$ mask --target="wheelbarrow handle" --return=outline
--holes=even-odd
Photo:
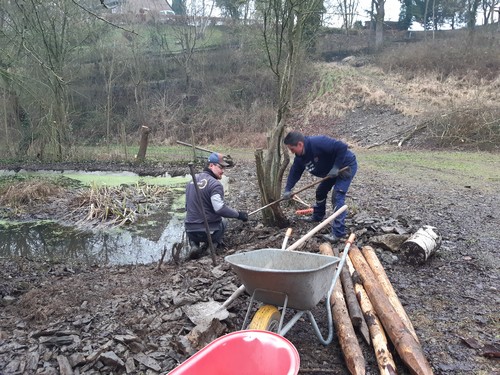
[[[338,264],[335,276],[334,277],[332,285],[329,292],[329,296],[332,294],[334,287],[336,283],[339,278],[340,273],[343,267],[347,257],[349,250],[355,239],[355,234],[351,233],[346,242],[342,256]]]

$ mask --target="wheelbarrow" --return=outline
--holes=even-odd
[[[215,340],[199,351],[169,373],[169,375],[232,375],[236,374],[247,375],[296,375],[300,367],[300,359],[297,350],[289,340],[273,332],[257,330],[246,330],[230,333]]]
[[[242,282],[251,297],[242,328],[246,328],[249,317],[254,301],[259,301],[265,304],[258,309],[248,327],[252,329],[270,330],[284,336],[303,315],[307,315],[318,338],[322,344],[326,345],[330,344],[333,338],[333,325],[330,298],[351,244],[355,240],[352,234],[347,241],[341,258],[306,252],[281,250],[271,248],[251,251],[230,255],[225,258]],[[325,296],[326,300],[328,327],[328,337],[324,338],[311,311],[320,301]],[[284,326],[284,319],[287,307],[296,310],[295,314]],[[282,307],[281,313],[277,307]]]

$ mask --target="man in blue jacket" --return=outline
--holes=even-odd
[[[345,197],[357,169],[357,163],[355,155],[348,147],[346,143],[326,136],[305,136],[299,132],[292,131],[285,136],[284,143],[295,156],[287,181],[283,195],[283,199],[290,199],[293,195],[292,190],[301,177],[305,169],[315,176],[323,178],[328,176],[329,178],[321,182],[316,189],[316,202],[313,208],[313,214],[307,221],[316,222],[322,221],[326,212],[326,200],[329,191],[333,188],[331,199],[335,211],[344,205]],[[333,221],[330,234],[322,237],[332,242],[336,242],[346,236],[345,223],[346,212],[345,211]],[[339,171],[345,167],[347,167],[344,171]]]
[[[248,214],[243,211],[237,211],[228,206],[224,200],[224,189],[222,184],[219,180],[222,178],[225,168],[230,165],[224,161],[222,155],[218,153],[212,153],[208,158],[207,164],[203,171],[195,176],[202,202],[202,207],[199,206],[196,194],[197,194],[193,181],[189,182],[186,187],[186,209],[185,228],[191,247],[190,258],[195,259],[202,256],[207,247],[201,247],[201,243],[208,243],[207,234],[205,230],[204,219],[205,214],[211,235],[212,242],[215,248],[222,246],[224,233],[227,226],[227,218],[236,218],[245,222],[248,220]]]

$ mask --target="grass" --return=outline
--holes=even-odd
[[[457,186],[472,185],[487,188],[499,188],[500,178],[498,172],[500,168],[500,155],[491,153],[478,153],[438,151],[405,151],[383,150],[379,151],[367,150],[356,150],[357,155],[360,166],[359,173],[364,168],[375,171],[392,174],[414,174],[416,181],[423,181],[427,179],[444,180],[457,183]]]

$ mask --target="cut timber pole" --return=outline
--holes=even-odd
[[[347,266],[343,266],[341,270],[340,276],[350,318],[353,325],[361,334],[366,343],[370,346],[370,341],[369,330],[364,318],[363,313],[357,300],[351,275]],[[334,255],[339,256],[338,250],[335,248],[333,248]],[[346,261],[347,263],[348,259],[347,257]]]
[[[141,163],[145,160],[146,152],[148,144],[148,137],[151,129],[149,127],[145,126],[141,126],[141,134],[139,150],[137,155],[136,156],[136,163]]]
[[[375,353],[380,374],[383,375],[397,375],[396,368],[392,355],[389,350],[386,336],[381,323],[377,316],[361,282],[354,282],[354,289],[367,323],[370,334],[371,335],[373,348]],[[355,280],[359,278],[349,258],[346,261],[349,272]]]
[[[403,322],[416,341],[420,343],[412,324],[393,288],[391,283],[373,248],[369,246],[364,246],[361,251],[363,255],[377,279],[383,290],[388,297],[391,304],[397,312]]]
[[[375,309],[377,315],[382,323],[385,330],[388,334],[400,357],[412,374],[421,375],[427,375],[434,374],[424,354],[420,345],[414,338],[399,316],[387,297],[361,252],[356,246],[352,246],[349,255],[352,262],[361,279],[370,300]]]
[[[355,375],[361,375],[365,374],[365,361],[350,319],[342,290],[341,282],[336,282],[334,288],[333,292],[330,298],[330,303],[332,308],[333,320],[339,341],[349,373]],[[322,243],[319,248],[321,254],[333,256],[333,251],[331,247],[328,243]]]

